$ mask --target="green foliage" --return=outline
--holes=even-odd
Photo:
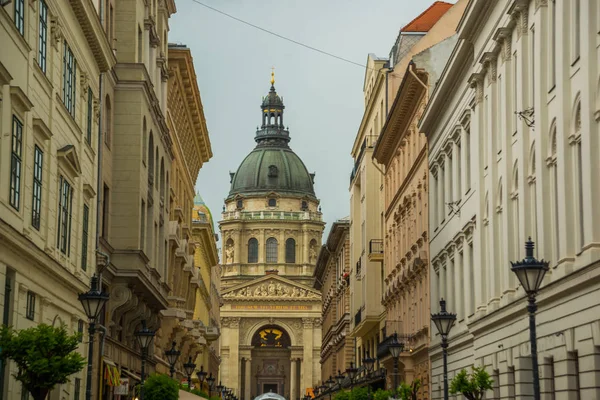
[[[421,386],[420,379],[416,379],[409,385],[403,381],[398,388],[398,396],[403,400],[416,400],[418,395],[418,391]]]
[[[207,393],[199,389],[193,389],[192,388],[191,393],[208,399],[208,397],[209,397]]]
[[[342,390],[338,392],[333,396],[333,400],[350,400],[350,392]]]
[[[85,359],[76,351],[79,345],[80,334],[69,335],[64,325],[60,327],[53,327],[45,324],[41,324],[34,327],[17,331],[5,326],[0,327],[0,358],[4,360],[9,359],[15,362],[19,370],[14,376],[31,394],[34,400],[42,400],[46,399],[48,392],[58,384],[63,384],[69,381],[68,377],[73,374],[82,370],[85,365]]]
[[[369,400],[369,389],[366,387],[357,387],[359,388],[354,388],[351,392],[350,396],[350,400]]]
[[[220,400],[222,399],[218,396],[212,396],[208,399],[211,400]]]
[[[146,400],[178,400],[179,396],[179,386],[178,382],[166,375],[158,374],[153,374],[146,379],[143,386],[144,398]]]
[[[465,369],[463,369],[451,380],[449,391],[452,394],[462,394],[469,400],[481,400],[487,390],[491,390],[493,387],[493,381],[490,376],[483,367],[472,367],[473,372],[469,375]]]
[[[373,394],[373,400],[388,400],[391,396],[391,392],[386,390],[379,389],[374,393]]]

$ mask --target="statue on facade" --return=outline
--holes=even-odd
[[[268,295],[271,296],[275,296],[276,292],[276,288],[273,282],[271,281],[268,286]]]
[[[260,285],[260,296],[265,297],[268,295],[267,289],[265,284],[264,283]]]
[[[225,252],[226,264],[231,264],[235,261],[233,261],[234,257],[234,249],[232,244],[229,244],[226,248]]]
[[[284,295],[284,291],[282,285],[279,283],[278,282],[276,289],[276,295],[280,297],[283,297]]]
[[[291,297],[298,297],[299,293],[298,288],[294,287],[292,290]]]
[[[316,258],[317,256],[316,252],[315,247],[314,245],[311,245],[309,249],[309,262],[312,263],[316,262]]]

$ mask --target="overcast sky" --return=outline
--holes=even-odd
[[[310,172],[316,172],[315,191],[321,202],[327,233],[332,222],[349,214],[349,178],[353,162],[350,153],[364,109],[362,88],[365,69],[288,42],[217,13],[191,0],[176,0],[177,10],[170,23],[169,41],[186,45],[191,49],[214,156],[200,171],[196,188],[212,211],[216,223],[220,218],[223,201],[229,190],[229,171],[235,171],[243,159],[255,146],[254,137],[256,128],[261,122],[261,98],[269,91],[271,67],[275,67],[276,89],[286,105],[284,120],[289,127],[291,138],[290,146],[301,158]],[[428,0],[200,0],[204,3],[246,21],[308,45],[364,65],[369,52],[387,58],[400,29],[434,2]]]

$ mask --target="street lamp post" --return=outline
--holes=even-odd
[[[200,390],[204,389],[203,388],[204,381],[205,381],[208,374],[207,372],[203,370],[203,366],[201,366],[199,371],[196,373],[199,381]]]
[[[191,391],[192,375],[196,367],[196,364],[192,362],[192,357],[190,356],[187,363],[183,363],[185,364],[183,366],[186,373],[188,382],[188,387]]]
[[[533,378],[534,400],[540,400],[540,391],[539,374],[537,350],[536,323],[535,314],[537,310],[536,300],[536,296],[541,286],[544,277],[549,268],[549,262],[542,260],[538,260],[533,256],[534,248],[534,242],[529,238],[525,245],[526,255],[524,259],[517,262],[511,262],[511,269],[517,276],[528,298],[528,304],[530,339],[532,367],[533,371]]]
[[[223,397],[224,385],[223,387],[221,380],[218,385],[216,387],[217,392]]]
[[[148,350],[152,342],[155,335],[155,331],[148,329],[146,325],[146,321],[142,319],[142,328],[135,333],[139,345],[141,349],[141,383],[140,400],[143,400],[144,394],[145,368],[146,361]]]
[[[374,366],[376,359],[369,356],[369,351],[366,351],[366,356],[363,360],[363,364],[366,368],[367,372],[367,384],[368,394],[367,398],[369,398],[370,400],[371,394],[370,390],[371,391],[369,379],[370,379]]]
[[[392,357],[394,361],[394,389],[393,387],[394,399],[396,396],[398,384],[398,360],[400,355],[404,349],[404,343],[398,341],[397,333],[395,333],[394,336],[395,337],[394,341],[388,344],[388,348]]]
[[[167,358],[167,360],[170,366],[170,375],[172,379],[174,377],[175,369],[175,365],[177,360],[181,353],[180,351],[176,349],[176,343],[177,342],[173,341],[172,346],[169,350],[165,351],[165,354]]]
[[[344,376],[341,372],[342,371],[338,370],[338,374],[335,377],[336,380],[339,387],[339,390],[342,390],[343,381],[345,377]]]
[[[448,336],[450,331],[456,320],[456,314],[447,312],[446,309],[446,301],[442,298],[439,303],[441,309],[440,313],[432,314],[431,318],[435,324],[438,331],[441,336],[441,345],[443,353],[443,368],[444,390],[444,400],[448,400],[448,389],[447,366],[447,358]]]
[[[336,382],[331,375],[330,375],[329,379],[326,382],[326,383],[328,386],[329,395],[329,399],[331,400],[331,398],[334,386]]]
[[[353,362],[350,362],[350,367],[346,369],[346,373],[349,379],[350,379],[351,387],[351,392],[352,392],[354,384],[354,381],[356,377],[357,371],[358,373],[358,368],[354,367],[354,366]]]
[[[209,393],[209,399],[211,396],[211,394],[214,387],[215,380],[216,380],[214,376],[213,378],[212,371],[206,380],[207,380],[208,385]]]
[[[82,305],[89,321],[88,331],[89,335],[88,358],[86,388],[86,400],[91,400],[92,394],[93,352],[94,338],[96,327],[96,323],[103,306],[109,300],[109,295],[98,288],[98,279],[95,274],[91,279],[91,286],[88,292],[79,294],[78,298]]]

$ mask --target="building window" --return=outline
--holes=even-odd
[[[243,207],[243,201],[241,200],[237,200],[236,204],[236,208],[238,209],[242,209]]]
[[[549,174],[551,178],[552,186],[551,184],[552,198],[552,217],[553,239],[552,247],[554,250],[554,263],[558,262],[560,254],[559,249],[560,242],[559,219],[559,204],[558,185],[559,181],[558,176],[558,171],[556,126],[553,126],[551,130],[550,139],[551,146],[550,159],[548,163],[549,170]]]
[[[35,293],[29,291],[27,292],[26,311],[26,318],[30,320],[34,320],[35,314],[35,307],[36,297]]]
[[[15,0],[14,11],[14,22],[17,29],[19,33],[23,36],[24,36],[24,16],[25,4],[24,0]]]
[[[43,175],[42,176],[43,166],[43,153],[39,147],[36,144],[34,147],[34,159],[33,176],[32,199],[32,226],[38,230],[40,229],[41,215],[41,203]]]
[[[272,198],[268,199],[268,206],[271,207],[276,207],[277,203],[277,200],[275,198]]]
[[[109,213],[110,191],[106,184],[104,184],[103,193],[103,199],[102,201],[103,205],[102,216],[102,224],[101,237],[107,238],[108,234],[109,222]]]
[[[91,145],[92,138],[93,124],[93,95],[92,91],[90,87],[88,87],[87,110],[87,124],[86,139],[87,143]]]
[[[75,58],[72,51],[65,40],[64,44],[63,67],[63,102],[69,113],[74,117],[75,115],[76,87],[76,73],[77,67]]]
[[[144,200],[141,200],[140,227],[140,248],[143,252],[144,250],[145,246],[145,232],[146,228],[145,221],[146,217],[145,216],[145,210],[146,208]]]
[[[74,383],[74,400],[80,400],[81,381],[81,379],[79,378],[75,378]]]
[[[84,321],[80,319],[79,321],[78,319],[78,326],[79,342],[82,343],[83,341],[84,323]]]
[[[47,44],[47,30],[48,8],[46,2],[43,0],[39,0],[39,17],[38,52],[38,64],[41,70],[46,74],[46,66]]]
[[[266,240],[266,262],[269,263],[277,263],[278,261],[278,243],[276,239],[272,237]]]
[[[248,242],[248,263],[257,263],[258,261],[258,240],[255,238],[251,238]]]
[[[112,109],[110,97],[106,94],[105,103],[105,131],[104,142],[110,149],[112,137]],[[158,162],[158,157],[156,161]]]
[[[285,255],[286,263],[295,263],[296,261],[296,243],[294,239],[289,237],[286,241],[286,249]]]
[[[549,1],[550,13],[550,29],[549,27],[550,35],[550,47],[549,51],[550,65],[550,90],[554,89],[556,82],[556,1]]]
[[[573,32],[573,62],[575,62],[579,59],[580,55],[581,40],[581,28],[580,24],[581,18],[580,13],[581,15],[581,9],[580,0],[573,0],[573,11],[574,17],[572,26]]]
[[[301,209],[303,210],[307,210],[308,208],[308,206],[307,201],[302,201],[301,205]]]
[[[71,255],[70,254],[71,221],[73,190],[69,182],[61,175],[60,177],[59,196],[58,225],[57,246],[63,254]]]
[[[18,210],[20,206],[20,188],[22,164],[22,151],[23,129],[23,123],[13,114],[12,133],[11,172],[10,179],[10,202],[11,206]]]
[[[87,269],[88,242],[89,212],[89,208],[85,203],[83,208],[82,229],[82,252],[81,267],[85,272]]]

